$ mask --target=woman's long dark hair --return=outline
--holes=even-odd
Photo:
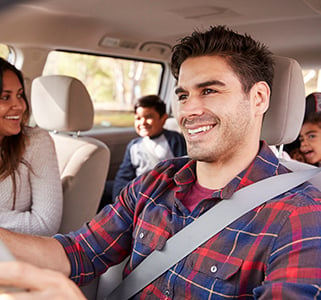
[[[3,91],[3,75],[5,71],[9,70],[16,74],[22,86],[23,90],[22,96],[26,104],[26,110],[23,115],[21,123],[21,131],[16,135],[9,136],[5,136],[2,141],[0,155],[1,158],[0,163],[0,180],[4,180],[6,177],[11,176],[13,185],[13,204],[12,209],[16,208],[15,207],[17,186],[16,188],[16,172],[20,163],[24,163],[29,167],[23,158],[25,152],[26,144],[26,137],[24,133],[24,128],[27,124],[29,120],[30,114],[30,110],[28,102],[25,94],[24,81],[21,71],[11,64],[4,59],[0,58],[0,95]]]

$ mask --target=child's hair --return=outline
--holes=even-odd
[[[304,119],[303,124],[310,123],[310,124],[314,124],[321,128],[321,111],[317,111],[319,112],[312,112],[307,115],[306,116]]]
[[[137,108],[142,107],[151,107],[155,109],[161,117],[166,113],[166,105],[162,99],[159,96],[155,95],[146,95],[148,96],[144,96],[138,99],[134,107],[134,112],[136,113]]]

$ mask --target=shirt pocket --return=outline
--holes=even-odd
[[[240,258],[217,254],[210,253],[211,251],[207,249],[202,249],[197,251],[188,256],[185,263],[186,271],[190,273],[184,275],[187,276],[193,274],[193,281],[202,286],[210,290],[230,296],[234,296],[238,292],[241,269],[244,261]],[[201,254],[204,250],[204,255]],[[195,291],[197,295],[197,291]]]
[[[152,252],[155,250],[161,250],[165,247],[166,242],[170,236],[170,232],[169,232],[164,228],[162,228],[149,224],[142,226],[138,226],[134,229],[133,234],[133,242],[134,240],[133,249],[133,267],[138,264]]]

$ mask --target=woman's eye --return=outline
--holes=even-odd
[[[2,100],[7,100],[11,97],[8,95],[2,95],[0,98]]]

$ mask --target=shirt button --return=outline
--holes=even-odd
[[[216,265],[213,265],[210,269],[210,270],[212,273],[216,273],[218,269]]]
[[[170,291],[169,290],[165,290],[165,293],[164,291],[165,296],[169,296],[170,295]]]
[[[139,238],[142,239],[144,238],[144,233],[142,231],[139,235]]]

